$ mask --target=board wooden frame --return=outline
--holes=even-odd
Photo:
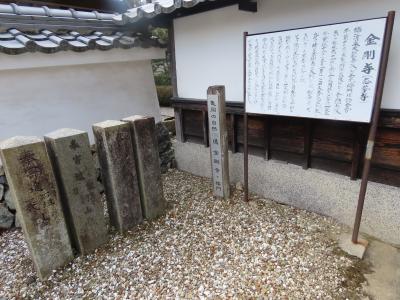
[[[389,19],[386,17],[376,17],[374,18],[369,18],[349,21],[332,23],[325,24],[319,25],[307,26],[295,28],[288,29],[263,32],[248,34],[248,32],[244,38],[244,51],[246,55],[246,46],[247,37],[260,35],[269,34],[299,30],[329,26],[345,24],[354,23],[373,20],[380,20]],[[244,91],[245,112],[253,116],[259,116],[263,115],[270,116],[278,116],[296,118],[304,118],[312,120],[326,120],[343,122],[358,123],[368,124],[371,123],[372,115],[372,111],[371,109],[371,113],[369,122],[360,121],[354,120],[343,120],[331,118],[318,118],[307,116],[292,115],[280,114],[262,113],[246,112],[246,91]],[[246,80],[246,71],[247,66],[245,65],[244,72],[244,80]],[[372,109],[373,109],[374,106],[375,96],[371,104]],[[384,40],[382,42],[382,46],[381,53],[383,53]],[[376,87],[377,88],[379,73],[379,69],[378,72]],[[244,58],[245,64],[247,54]],[[243,86],[246,87],[246,81]],[[381,67],[381,63],[379,63],[379,67]],[[381,55],[380,60],[383,59]]]
[[[369,124],[370,124],[367,147],[364,159],[364,165],[362,175],[362,179],[356,213],[352,237],[352,243],[358,243],[359,241],[358,236],[368,181],[369,173],[371,165],[371,161],[374,145],[382,99],[391,41],[395,15],[395,11],[389,11],[386,17],[386,23],[380,60],[376,87],[372,105],[373,105],[371,117]],[[382,19],[382,16],[377,18],[373,18],[343,22],[296,28],[285,30],[248,34],[248,32],[243,32],[243,61],[244,71],[243,75],[244,111],[244,201],[249,201],[248,178],[248,115],[272,115],[270,114],[264,114],[246,113],[246,78],[247,68],[246,60],[247,56],[246,49],[246,42],[248,36],[288,31],[311,28],[333,25],[358,22],[363,21],[379,19]],[[352,122],[350,121],[346,121],[336,120],[340,122]],[[311,120],[316,118],[310,118]]]

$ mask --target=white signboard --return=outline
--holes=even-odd
[[[246,41],[246,112],[251,113],[315,118],[362,122],[370,122],[373,106],[386,23],[386,18],[366,20],[262,34],[248,35]]]
[[[222,157],[221,138],[220,129],[219,108],[219,104],[218,95],[208,95],[208,112],[210,135],[210,140],[211,162],[212,172],[213,186],[214,194],[218,196],[223,197],[223,176]]]

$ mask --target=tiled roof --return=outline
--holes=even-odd
[[[55,32],[48,30],[42,30],[38,32],[22,32],[16,29],[10,29],[0,34],[0,52],[8,54],[19,54],[27,52],[33,52],[54,53],[63,50],[71,50],[80,52],[92,49],[107,50],[114,48],[119,48],[128,49],[134,47],[162,47],[157,38],[140,36],[129,33],[118,32],[111,34],[104,33],[98,31],[87,34],[80,33],[76,31],[59,31]]]
[[[79,11],[72,9],[57,9],[49,8],[45,6],[39,7],[24,6],[20,6],[14,3],[9,4],[0,4],[0,15],[13,15],[36,16],[47,17],[60,18],[64,18],[84,20],[112,20],[114,14],[104,13],[100,13],[96,11],[89,12],[87,11]]]
[[[113,16],[114,23],[122,25],[129,23],[133,23],[145,17],[150,18],[163,13],[166,14],[170,13],[177,9],[182,7],[187,8],[195,6],[199,3],[207,1],[207,0],[156,0],[152,3],[145,4],[141,6],[127,10],[125,13]],[[215,0],[208,0],[209,1],[217,1]]]
[[[63,50],[70,50],[80,52],[92,49],[107,50],[114,48],[119,48],[128,49],[134,47],[157,47],[164,46],[155,38],[133,32],[132,29],[115,24],[113,20],[114,14],[72,10],[74,9],[51,9],[45,6],[40,7],[20,6],[12,3],[10,4],[0,4],[0,53],[13,54],[19,54],[27,52],[34,52],[53,53]]]

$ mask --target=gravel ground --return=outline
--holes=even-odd
[[[22,233],[18,229],[0,234],[0,298],[73,299],[178,298],[226,298],[333,299],[358,298],[362,296],[360,284],[364,281],[359,260],[348,257],[338,249],[335,237],[343,228],[331,219],[253,196],[250,203],[241,202],[242,192],[236,189],[230,202],[212,199],[210,180],[171,169],[164,177],[164,191],[169,207],[166,216],[156,221],[146,223],[125,235],[113,235],[109,243],[91,255],[77,258],[62,270],[55,271],[48,281],[40,282],[36,277]]]

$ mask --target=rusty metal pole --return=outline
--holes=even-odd
[[[243,35],[243,69],[244,74],[243,76],[244,80],[243,83],[244,115],[244,170],[244,200],[245,202],[249,201],[248,196],[248,117],[246,111],[246,54],[247,56],[246,49],[246,40],[248,33],[249,32],[244,32]]]
[[[352,241],[354,243],[358,243],[358,238],[360,226],[364,203],[367,187],[369,174],[371,165],[371,161],[374,145],[378,124],[381,105],[384,86],[389,53],[392,34],[395,15],[395,11],[390,11],[388,14],[387,19],[383,44],[383,48],[381,56],[381,63],[375,96],[375,100],[372,117],[371,127],[370,128],[364,161],[364,165],[360,190],[354,226],[353,228]]]

